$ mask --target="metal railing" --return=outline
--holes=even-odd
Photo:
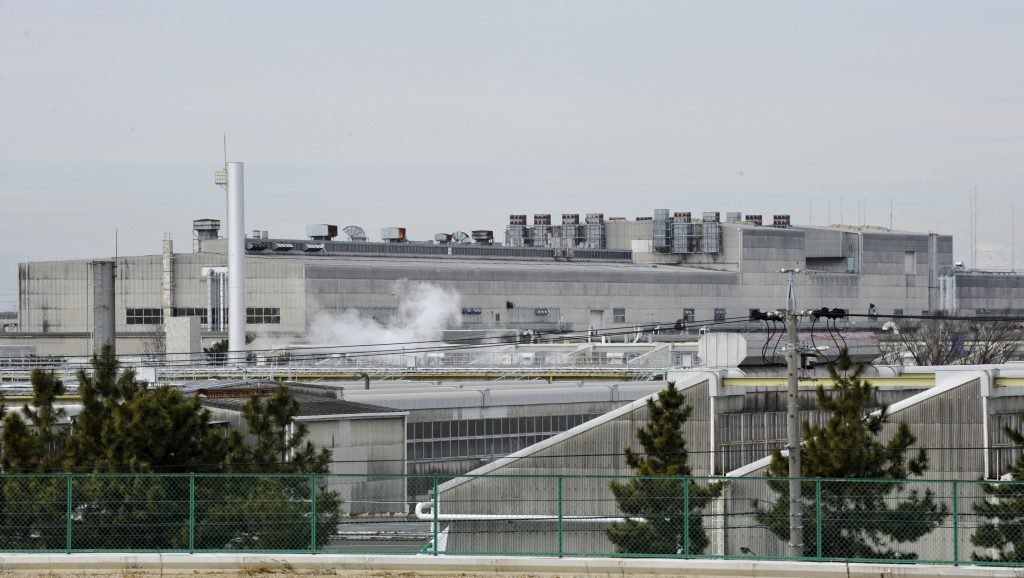
[[[804,539],[801,558],[787,557],[789,519],[787,480],[763,478],[455,475],[184,474],[0,474],[0,551],[93,552],[97,551],[258,552],[331,552],[458,555],[462,554],[785,559],[832,561],[1024,565],[1024,482],[916,480],[802,479]],[[406,492],[415,486],[416,502],[407,501]]]

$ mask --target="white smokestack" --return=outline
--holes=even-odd
[[[228,258],[228,298],[229,360],[233,363],[240,363],[245,361],[246,309],[245,233],[244,212],[244,162],[228,162],[227,166]]]

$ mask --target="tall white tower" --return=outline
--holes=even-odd
[[[225,171],[218,171],[215,177],[216,184],[225,186],[227,191],[228,282],[228,318],[229,350],[228,359],[232,364],[245,362],[246,306],[245,236],[244,211],[244,162],[227,162]]]

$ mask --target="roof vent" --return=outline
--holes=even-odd
[[[368,242],[368,236],[362,228],[354,225],[351,225],[344,227],[343,232],[348,236],[350,241],[357,242]]]
[[[337,225],[325,224],[311,224],[306,226],[306,235],[310,240],[327,241],[332,241],[338,234],[338,229]]]

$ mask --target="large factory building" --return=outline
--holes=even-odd
[[[305,238],[270,238],[266,231],[253,231],[245,241],[247,332],[287,340],[302,340],[317,316],[352,310],[386,323],[396,315],[404,296],[420,283],[430,284],[458,295],[458,329],[524,329],[584,331],[643,324],[739,319],[751,308],[771,309],[785,305],[788,279],[778,270],[797,267],[796,294],[800,307],[840,307],[865,314],[872,304],[881,315],[908,314],[956,309],[984,312],[1009,309],[1024,293],[1021,276],[958,273],[952,260],[952,236],[852,226],[794,227],[786,215],[777,215],[769,226],[757,215],[706,213],[699,217],[657,209],[652,217],[627,220],[589,214],[580,225],[579,215],[563,215],[562,225],[552,225],[550,215],[535,215],[531,227],[524,215],[511,215],[504,245],[495,244],[490,230],[439,236],[432,242],[410,242],[401,228],[384,229],[381,242],[370,242],[359,227],[345,227],[348,238],[339,238],[336,225],[310,225]],[[174,252],[171,240],[164,240],[164,254],[19,264],[19,330],[1,335],[4,346],[30,346],[35,354],[85,355],[92,352],[101,310],[112,294],[118,352],[126,354],[152,352],[155,338],[170,317],[196,317],[206,343],[227,335],[227,241],[219,236],[219,220],[196,220],[193,252]],[[112,280],[103,273],[114,263]]]

